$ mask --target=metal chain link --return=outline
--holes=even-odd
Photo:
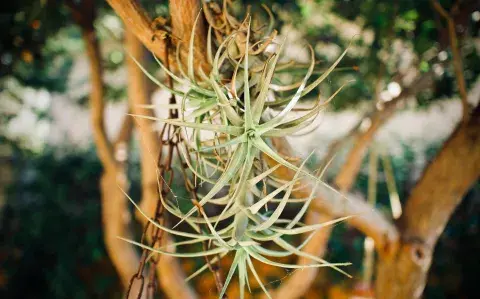
[[[129,299],[133,283],[138,280],[142,282],[136,298],[139,299],[143,296],[145,277],[143,273],[147,264],[149,264],[147,290],[147,298],[153,298],[155,293],[156,285],[155,269],[159,259],[155,257],[151,258],[147,261],[148,255],[148,249],[143,249],[137,273],[133,275],[126,293],[126,299]],[[170,141],[165,144],[163,140],[166,134],[166,131],[171,131],[165,126],[163,127],[160,139],[161,145],[158,156],[157,168],[159,173],[160,178],[164,178],[167,171],[173,178],[173,173],[171,170],[171,159],[167,159],[167,161],[162,161],[163,151],[164,144],[171,148]],[[154,248],[162,239],[163,235],[163,231],[147,222],[144,228],[140,243],[150,243],[150,247]],[[153,221],[160,224],[164,225],[164,208],[160,200],[158,200],[156,206]],[[169,187],[165,187],[165,181],[160,179],[158,183],[157,196],[167,196],[169,192]],[[169,179],[168,186],[171,182],[171,179]],[[172,152],[169,148],[168,153]]]
[[[181,130],[177,127],[170,124],[164,124],[161,131],[159,141],[161,145],[158,155],[157,162],[157,169],[159,177],[157,195],[166,199],[170,193],[174,176],[172,165],[174,153],[181,166],[181,172],[183,177],[186,190],[190,193],[194,204],[198,204],[197,186],[190,179],[188,175],[188,164],[183,160],[179,146],[184,146],[190,163],[191,161],[189,156],[190,150]],[[160,256],[153,256],[149,258],[148,249],[143,249],[137,273],[133,275],[126,293],[126,299],[129,299],[133,284],[137,281],[141,281],[140,289],[136,298],[139,299],[143,296],[145,281],[144,271],[147,264],[149,266],[147,278],[147,299],[153,299],[157,288],[156,271]],[[151,225],[148,221],[143,231],[141,239],[141,243],[150,243],[150,247],[154,248],[161,243],[164,234],[163,230]],[[212,263],[208,257],[204,257],[212,274],[213,273],[218,292],[223,288],[222,277],[218,263]],[[165,221],[164,208],[161,200],[158,200],[156,205],[155,214],[153,218],[155,222],[163,225]],[[169,109],[169,118],[173,119],[178,118],[178,109]],[[165,58],[165,66],[170,70],[168,49]],[[169,34],[165,38],[167,48],[170,49],[171,41]],[[173,89],[173,83],[171,78],[167,75],[167,84]],[[170,100],[170,104],[176,104],[175,96],[171,95]],[[205,241],[203,245],[205,249],[209,246]],[[166,157],[164,157],[164,147],[166,147]],[[148,231],[151,226],[150,236]]]

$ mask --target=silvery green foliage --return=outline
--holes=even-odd
[[[209,75],[199,71],[195,72],[193,51],[194,35],[190,38],[187,71],[180,69],[180,77],[171,72],[158,60],[160,67],[179,85],[189,87],[187,92],[169,88],[139,66],[153,82],[181,98],[181,117],[177,119],[153,119],[183,128],[189,128],[192,132],[188,141],[195,151],[181,154],[195,158],[188,166],[196,178],[213,186],[190,211],[184,213],[173,203],[161,196],[162,203],[167,211],[181,219],[172,229],[156,223],[145,214],[152,224],[173,235],[188,239],[172,245],[181,246],[208,241],[211,246],[209,250],[192,253],[171,253],[162,248],[156,249],[131,240],[126,241],[157,253],[178,257],[199,257],[215,255],[212,262],[232,252],[234,259],[219,297],[222,298],[234,274],[238,273],[241,298],[244,298],[244,288],[248,281],[248,272],[252,273],[265,293],[270,297],[253,266],[252,259],[271,265],[291,269],[301,269],[313,267],[331,267],[344,273],[339,267],[349,263],[331,264],[320,258],[301,251],[317,230],[345,219],[343,218],[320,224],[304,225],[301,221],[315,195],[316,190],[320,184],[331,187],[305,169],[306,160],[298,167],[282,157],[269,144],[269,137],[283,137],[296,133],[309,125],[325,105],[318,104],[301,116],[293,119],[287,118],[300,99],[319,85],[334,69],[346,53],[346,50],[319,78],[311,78],[315,64],[313,51],[310,46],[311,63],[302,81],[282,89],[295,91],[289,97],[270,100],[278,86],[273,83],[283,43],[274,54],[263,53],[252,55],[250,21],[248,17],[241,28],[225,38],[214,55],[211,51],[211,38],[209,38],[208,56],[212,67]],[[298,181],[306,178],[311,180],[313,187],[309,197],[302,199],[291,199],[291,193],[296,188],[300,188]],[[271,258],[288,256],[296,255],[310,259],[312,263],[305,265],[287,264],[276,262]],[[293,201],[302,203],[302,207],[291,221],[280,218],[286,206]],[[296,235],[305,233],[310,234],[300,246],[291,245],[282,238],[287,235]],[[286,181],[275,176],[274,172],[282,166],[296,172],[292,180]],[[207,204],[222,206],[222,211],[219,215],[207,216],[202,207]],[[193,229],[194,233],[174,229],[183,221]],[[262,246],[266,242],[273,242],[283,250],[272,250]],[[262,155],[268,156],[279,164],[269,168]],[[262,183],[271,185],[271,193],[266,193],[257,186]],[[189,276],[190,280],[208,268],[206,264]],[[206,141],[201,138],[205,130],[215,137]],[[266,206],[271,203],[277,204],[273,211],[268,211]],[[243,37],[243,49],[238,47],[239,34]],[[226,196],[218,197],[220,190],[229,190]],[[222,229],[217,228],[220,221],[228,224]],[[199,225],[206,225],[210,231],[202,231]],[[273,112],[275,106],[280,112],[268,118]],[[191,107],[192,111],[185,115],[185,107]],[[338,93],[339,89],[326,102],[330,100]]]

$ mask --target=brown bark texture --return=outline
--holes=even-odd
[[[401,240],[399,249],[391,259],[381,259],[378,268],[376,286],[377,298],[420,298],[423,292],[434,249],[440,235],[443,231],[451,215],[462,199],[465,194],[478,179],[480,174],[480,106],[478,106],[466,123],[461,123],[443,146],[439,153],[426,168],[423,175],[416,185],[407,201],[403,216],[400,220]]]
[[[206,27],[203,13],[201,13],[201,3],[197,0],[169,0],[169,10],[171,19],[172,33],[172,41],[175,46],[179,45],[182,53],[181,57],[183,66],[187,66],[187,55],[192,32],[194,32],[194,56],[195,68],[201,67],[207,75],[210,68],[206,57],[207,41]],[[194,22],[198,15],[199,19],[195,27],[194,26]]]
[[[153,37],[157,34],[152,26],[151,27],[152,21],[147,14],[136,0],[107,0],[107,1],[124,23],[127,30],[129,30],[134,33],[137,38],[152,52],[161,59],[165,56],[166,46],[164,40]]]
[[[199,13],[201,6],[199,0],[169,0],[170,9],[172,32],[168,32],[166,28],[155,28],[153,21],[135,0],[107,0],[107,1],[124,23],[126,28],[132,32],[144,45],[149,50],[161,60],[165,63],[166,51],[172,54],[169,59],[170,66],[174,71],[177,67],[175,58],[176,48],[179,45],[180,53],[180,57],[183,67],[186,68],[191,32],[195,29],[194,52],[194,59],[196,68],[200,67],[208,74],[210,67],[206,58],[206,35],[205,24],[203,14],[201,14],[196,27],[194,29],[194,21]],[[165,34],[169,35],[174,44],[171,48],[167,46]]]

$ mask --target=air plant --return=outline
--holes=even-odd
[[[173,73],[157,59],[158,65],[180,86],[186,87],[187,91],[171,88],[162,83],[137,63],[147,76],[156,84],[182,99],[180,104],[181,116],[177,119],[161,119],[138,115],[133,116],[152,119],[176,126],[180,130],[189,130],[189,138],[183,142],[191,143],[192,152],[181,152],[185,157],[192,174],[200,184],[207,183],[212,185],[207,194],[201,196],[192,209],[185,213],[170,200],[159,196],[166,210],[181,220],[172,228],[154,222],[132,201],[136,208],[155,226],[173,235],[188,239],[171,245],[178,246],[189,245],[207,241],[210,246],[207,250],[191,253],[172,253],[163,248],[153,248],[131,240],[123,240],[144,248],[148,248],[154,254],[163,254],[176,257],[191,257],[214,256],[213,263],[233,251],[234,258],[219,298],[223,297],[234,274],[238,272],[241,299],[243,298],[245,285],[249,287],[248,274],[249,270],[269,298],[269,293],[253,266],[252,259],[274,266],[293,269],[301,269],[313,267],[331,267],[347,275],[340,267],[350,263],[330,263],[316,256],[301,251],[318,229],[344,220],[346,217],[320,224],[304,225],[301,220],[319,188],[328,188],[337,192],[322,180],[322,173],[313,174],[304,168],[308,158],[299,166],[290,162],[269,145],[269,137],[285,137],[296,133],[311,125],[316,116],[343,87],[339,89],[324,103],[319,102],[300,117],[291,119],[290,114],[300,99],[317,87],[334,69],[346,53],[346,49],[340,56],[322,75],[311,81],[315,63],[314,52],[309,46],[311,61],[302,80],[289,86],[274,85],[276,72],[282,67],[279,61],[284,41],[275,53],[266,53],[258,42],[251,41],[254,33],[249,16],[231,33],[223,38],[214,56],[212,49],[212,26],[209,30],[207,53],[211,67],[209,75],[194,67],[194,36],[193,31],[189,43],[187,70],[183,70],[181,62],[177,61],[180,75]],[[295,254],[310,259],[313,263],[304,265],[287,264],[274,261],[268,257],[283,257]],[[312,181],[313,187],[309,196],[302,199],[291,199],[291,193],[296,189],[301,189],[300,178]],[[281,214],[291,202],[302,203],[301,209],[291,220],[282,219]],[[294,178],[286,181],[277,177],[274,172],[282,166],[295,171]],[[282,237],[310,233],[300,246],[291,245]],[[214,216],[208,216],[203,207],[207,204],[221,206],[221,212]],[[187,223],[195,233],[175,229],[181,222]],[[272,242],[283,250],[274,250],[264,247],[265,242]],[[206,264],[189,276],[188,281],[208,268]],[[283,98],[275,90],[296,90]],[[266,155],[278,163],[270,168],[264,159]],[[267,210],[270,203],[278,204],[272,211]],[[211,139],[205,140],[204,132],[210,132]],[[219,196],[220,191],[228,190],[227,195]],[[206,225],[209,231],[203,231],[199,225]],[[218,228],[220,222],[227,224],[222,229]],[[267,193],[267,184],[272,191]]]

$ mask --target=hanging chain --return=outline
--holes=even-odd
[[[171,125],[167,124],[162,128],[160,136],[161,145],[157,161],[157,168],[159,179],[158,184],[157,195],[166,198],[171,191],[171,187],[173,179],[173,170],[172,165],[174,149],[176,147],[178,140],[175,136],[174,129]],[[147,298],[153,298],[157,287],[156,282],[156,267],[159,260],[159,256],[153,256],[147,261],[149,254],[149,249],[143,249],[137,273],[131,279],[126,298],[129,299],[129,295],[133,284],[137,280],[141,281],[141,287],[136,298],[138,299],[142,297],[145,278],[143,273],[148,262],[149,266],[148,272]],[[161,244],[164,231],[155,226],[151,226],[149,221],[145,226],[141,240],[142,244],[146,242],[150,243],[150,247],[154,248]],[[153,221],[162,225],[165,223],[164,208],[161,201],[157,200]],[[166,157],[164,157],[163,150],[166,146]],[[171,117],[175,113],[170,113]]]
[[[179,142],[176,146],[177,157],[179,161],[181,166],[181,170],[184,180],[186,190],[190,193],[192,202],[194,205],[198,207],[198,211],[199,217],[202,217],[201,213],[204,213],[203,208],[198,204],[197,185],[192,182],[188,175],[188,164],[193,165],[189,154],[185,155],[188,162],[183,160],[182,156],[180,152],[180,146],[183,146],[186,153],[190,153],[191,151],[188,145],[188,141],[184,137],[181,130],[178,131],[179,137]],[[220,293],[223,287],[223,280],[221,270],[218,263],[220,259],[219,255],[217,255],[217,262],[212,262],[207,255],[204,257],[207,265],[209,269],[213,275],[218,293]],[[203,250],[209,250],[208,241],[202,242]],[[208,231],[207,225],[205,225],[205,229]],[[228,298],[225,294],[223,298]]]
[[[192,182],[188,175],[188,164],[191,164],[190,149],[188,145],[188,141],[184,138],[183,133],[179,127],[169,124],[164,124],[161,131],[159,141],[161,145],[159,151],[157,160],[158,184],[157,195],[165,199],[170,195],[174,174],[172,166],[173,159],[175,155],[181,166],[181,171],[186,189],[190,194],[194,205],[198,206],[197,185]],[[137,272],[133,275],[126,293],[126,299],[129,299],[132,287],[136,281],[140,281],[140,288],[138,292],[137,299],[141,298],[143,294],[145,281],[144,270],[148,263],[147,286],[146,291],[147,299],[153,299],[157,288],[156,268],[160,258],[158,255],[149,258],[149,253],[148,249],[143,249],[139,265]],[[155,226],[151,226],[148,221],[144,228],[140,243],[150,243],[150,247],[153,248],[160,245],[163,240],[164,231]],[[213,264],[206,255],[205,259],[209,269],[213,274],[218,292],[220,293],[223,286],[221,270],[217,262]],[[157,200],[153,221],[164,226],[165,221],[164,208],[161,200]],[[164,60],[166,68],[170,70],[169,51],[171,44],[170,34],[163,34],[162,37],[165,40],[166,48]],[[169,108],[169,119],[177,119],[179,113],[176,108]],[[182,145],[186,153],[186,158],[188,162],[183,159],[179,149]],[[172,78],[167,75],[167,84],[169,88],[173,88]],[[176,101],[175,96],[171,94],[169,104],[175,105]],[[204,250],[208,249],[208,244],[204,240],[203,245]],[[159,26],[157,22],[154,26]],[[150,227],[150,235],[148,233]]]
[[[170,191],[171,183],[173,179],[173,172],[171,167],[173,150],[173,138],[171,138],[172,130],[170,125],[166,124],[162,128],[159,139],[160,145],[157,161],[157,171],[159,179],[158,182],[157,196],[167,197]],[[133,284],[137,281],[140,281],[140,288],[136,297],[138,299],[142,297],[144,289],[145,279],[144,272],[146,264],[149,263],[147,291],[147,298],[153,298],[157,287],[156,282],[156,275],[155,270],[159,260],[157,256],[154,256],[147,261],[148,255],[148,249],[143,249],[140,260],[137,272],[132,277],[126,293],[126,299],[129,299]],[[150,221],[147,221],[144,228],[141,239],[141,244],[150,243],[150,247],[154,248],[162,242],[163,232],[158,227],[150,225]],[[163,225],[165,221],[164,212],[164,207],[159,199],[156,204],[155,213],[153,219],[156,223]],[[167,62],[167,67],[169,67],[168,60],[168,51],[170,43],[167,35],[161,35],[162,39],[165,39],[166,47],[165,61]],[[167,158],[163,162],[163,154],[164,146],[167,146]],[[174,118],[177,112],[169,109],[169,118]],[[170,103],[175,103],[175,97],[172,95],[170,99]],[[170,87],[173,85],[168,75],[167,80]],[[157,27],[158,19],[151,25]],[[169,178],[167,183],[165,180],[166,174]],[[158,36],[154,35],[152,40]],[[151,228],[149,233],[149,228]]]

